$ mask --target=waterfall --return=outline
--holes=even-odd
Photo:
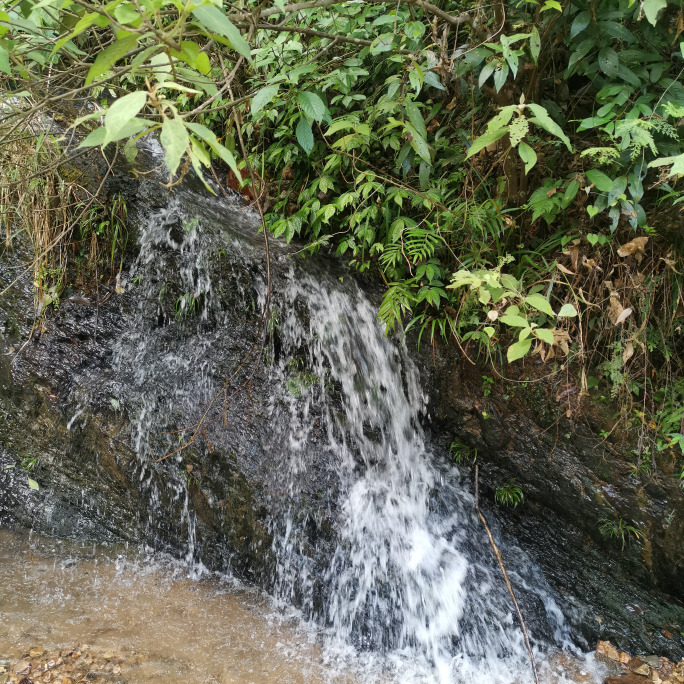
[[[218,458],[213,452],[256,455],[255,470],[268,473],[269,526],[275,563],[269,591],[280,601],[295,604],[326,631],[329,653],[352,649],[356,657],[380,659],[380,670],[396,670],[397,681],[496,684],[531,681],[527,652],[501,575],[474,510],[470,482],[443,454],[433,453],[424,425],[426,402],[418,369],[400,340],[388,338],[376,320],[376,306],[341,265],[302,261],[276,246],[273,254],[274,278],[266,344],[251,361],[257,369],[249,380],[251,395],[239,408],[208,424],[205,437],[213,446],[205,458]],[[150,214],[142,225],[140,255],[125,277],[125,287],[137,297],[134,311],[114,348],[118,401],[132,416],[131,440],[139,461],[140,479],[149,489],[152,506],[148,525],[153,528],[164,515],[163,497],[182,503],[186,559],[202,563],[202,550],[195,531],[195,517],[182,469],[177,435],[169,426],[190,425],[199,420],[252,342],[233,324],[237,307],[257,325],[267,296],[262,273],[263,255],[252,217],[243,219],[228,200],[201,200],[185,189],[167,207]],[[543,578],[523,552],[499,537],[538,657],[571,643],[559,606]]]

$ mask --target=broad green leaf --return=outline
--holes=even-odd
[[[251,51],[248,43],[242,36],[239,31],[222,11],[212,5],[204,4],[192,10],[192,14],[207,31],[211,33],[217,33],[228,39],[236,52],[249,60],[251,56]]]
[[[147,93],[144,91],[137,91],[117,99],[109,108],[105,114],[104,121],[104,126],[106,130],[106,135],[102,145],[106,145],[110,142],[116,140],[120,134],[127,126],[131,120],[135,118],[145,105],[147,98]]]
[[[404,107],[411,123],[421,137],[427,141],[427,132],[425,122],[421,113],[417,105],[413,101],[406,99],[404,103]]]
[[[279,84],[274,85],[268,85],[258,91],[252,99],[251,110],[252,115],[256,114],[275,98],[279,90]]]
[[[9,54],[5,48],[0,45],[0,71],[1,71],[10,76],[12,74],[10,65]]]
[[[379,36],[375,39],[370,47],[370,54],[375,55],[390,51],[392,48],[394,40],[394,33],[386,33]]]
[[[196,123],[186,123],[187,128],[198,137],[206,142],[211,148],[229,167],[233,172],[238,180],[241,182],[242,178],[232,153],[222,144],[218,140],[212,131],[202,124]]]
[[[494,75],[494,82],[497,93],[501,90],[508,76],[509,72],[509,67],[507,63],[499,65],[501,66],[495,70]]]
[[[470,158],[489,145],[504,137],[508,132],[508,126],[499,129],[488,131],[473,142],[468,151],[466,158]]]
[[[572,151],[572,147],[568,138],[557,123],[550,118],[546,109],[540,105],[530,103],[527,106],[535,115],[534,119],[531,119],[534,123],[553,135],[557,137],[565,144],[569,151]]]
[[[528,144],[523,141],[519,143],[518,148],[518,152],[521,158],[525,165],[524,172],[526,175],[533,167],[537,161],[537,157],[536,153]]]
[[[510,346],[507,351],[507,361],[510,363],[523,357],[529,352],[532,342],[532,338],[528,338],[517,342]]]
[[[558,317],[577,317],[577,312],[574,306],[569,303],[563,305],[558,313]]]
[[[485,64],[482,69],[479,76],[478,81],[478,85],[480,89],[494,72],[498,65],[497,61],[490,61]]]
[[[668,165],[672,165],[669,174],[668,172],[668,177],[676,175],[680,176],[684,174],[684,154],[656,159],[648,164],[649,167],[656,167]]]
[[[588,181],[595,186],[596,189],[601,192],[610,192],[613,186],[613,180],[604,173],[595,169],[586,171],[585,175]]]
[[[580,183],[576,180],[572,180],[568,185],[565,191],[561,201],[561,208],[566,209],[575,198],[580,187]]]
[[[529,45],[530,53],[533,59],[535,65],[537,65],[541,47],[541,42],[539,33],[537,27],[533,25],[530,35],[529,41]]]
[[[111,68],[114,64],[125,56],[130,51],[136,47],[138,40],[138,35],[130,35],[118,40],[98,54],[94,62],[91,66],[85,80],[85,85],[88,85]]]
[[[101,14],[94,12],[85,15],[78,21],[71,32],[66,36],[57,41],[53,50],[53,54],[58,52],[65,44],[82,33],[93,25],[103,28],[109,24],[109,19]]]
[[[411,137],[410,144],[416,153],[428,164],[432,163],[429,146],[428,146],[427,142],[413,126],[411,123],[405,122],[405,129]]]
[[[325,116],[327,108],[322,99],[314,93],[304,91],[297,94],[297,101],[301,109],[307,118],[319,122],[321,122]]]
[[[538,293],[528,295],[524,298],[524,302],[530,306],[548,315],[553,316],[555,315],[551,306],[546,298],[542,295]]]
[[[516,111],[518,111],[518,107],[515,105],[509,105],[500,109],[500,111],[487,123],[487,131],[497,130],[508,124]]]
[[[599,52],[598,59],[599,67],[609,78],[613,78],[617,76],[619,67],[619,62],[618,55],[615,50],[609,47],[604,47]]]
[[[643,6],[644,14],[651,25],[655,26],[656,25],[659,12],[667,6],[667,0],[643,0]]]
[[[102,145],[105,138],[106,133],[106,129],[103,127],[99,127],[89,133],[83,141],[79,144],[78,148],[94,147]]]
[[[534,330],[534,334],[537,338],[550,345],[553,345],[554,341],[553,332],[554,331],[550,329],[540,328]]]
[[[79,148],[99,146],[104,145],[137,135],[150,128],[148,122],[140,118],[134,118],[129,121],[118,131],[117,135],[107,140],[107,129],[103,126],[98,128],[93,131],[80,143]]]
[[[310,121],[303,116],[301,116],[296,128],[296,136],[300,145],[307,155],[311,153],[314,145],[314,138],[312,128]]]
[[[160,140],[165,151],[165,157],[166,163],[172,177],[175,175],[181,160],[188,147],[189,141],[188,133],[184,124],[180,118],[165,118],[162,127]]]
[[[590,12],[585,10],[577,14],[575,18],[572,23],[570,31],[570,37],[573,38],[583,31],[589,24],[591,20]]]
[[[136,158],[138,153],[137,142],[136,138],[131,138],[124,144],[124,153],[125,157],[130,164],[133,164]],[[111,399],[112,403],[117,400]]]
[[[124,25],[129,24],[140,24],[143,19],[132,3],[124,3],[116,8],[113,13],[119,23]]]
[[[499,318],[500,321],[512,327],[529,328],[529,323],[526,318],[515,314],[511,314],[507,313]]]

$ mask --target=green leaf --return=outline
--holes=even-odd
[[[538,329],[534,329],[534,333],[537,338],[550,345],[554,344],[553,330],[549,329],[542,328]]]
[[[532,342],[532,338],[528,338],[517,342],[510,346],[507,351],[507,358],[509,363],[510,363],[523,357],[529,352]]]
[[[101,28],[106,27],[109,23],[109,19],[101,14],[94,12],[85,15],[77,22],[71,33],[57,41],[53,50],[53,54],[57,53],[66,43],[82,33],[91,26],[95,25]]]
[[[232,23],[224,13],[215,6],[205,4],[193,9],[192,13],[202,26],[210,33],[217,33],[223,36],[229,40],[234,50],[244,57],[250,60],[251,52],[249,45],[242,36],[239,31]]]
[[[546,298],[542,295],[538,293],[528,295],[524,298],[524,302],[530,306],[548,315],[553,316],[555,315],[551,306]]]
[[[104,121],[104,126],[106,130],[106,135],[102,145],[105,146],[110,142],[119,139],[118,137],[121,133],[145,106],[147,99],[147,92],[143,91],[137,91],[117,99],[109,108],[105,114]]]
[[[189,142],[189,136],[183,121],[179,118],[166,118],[163,123],[160,138],[163,148],[164,146],[166,163],[172,177],[175,175],[181,160],[187,149]]]
[[[601,192],[610,192],[613,186],[613,180],[604,173],[595,169],[586,171],[585,175],[588,181],[595,186],[596,189]]]
[[[508,64],[502,64],[494,71],[494,82],[497,93],[501,90],[508,76],[509,72],[509,68]]]
[[[325,116],[327,109],[325,104],[321,98],[314,93],[308,92],[300,92],[297,96],[297,101],[301,109],[308,118],[317,122],[321,122]]]
[[[537,65],[541,47],[541,42],[539,33],[537,27],[533,25],[530,35],[529,41],[529,45],[530,53],[533,59],[535,65]]]
[[[126,3],[121,5],[120,5],[114,9],[114,15],[118,22],[123,25],[130,24],[141,24],[142,18],[132,3]]]
[[[508,127],[506,126],[499,129],[487,131],[473,142],[468,151],[466,158],[469,158],[476,154],[484,148],[503,137],[508,133]]]
[[[93,147],[102,145],[105,138],[106,133],[106,129],[103,127],[99,127],[89,133],[83,141],[79,144],[79,148]]]
[[[267,86],[259,90],[252,99],[251,108],[251,114],[253,115],[257,113],[273,100],[276,96],[279,90],[279,84]]]
[[[524,318],[521,316],[514,314],[507,313],[499,318],[500,321],[512,327],[529,328],[529,323],[526,318]]]
[[[615,50],[609,47],[604,47],[599,52],[598,59],[599,67],[609,78],[613,78],[617,76],[619,67],[619,61],[617,53]]]
[[[643,6],[644,14],[651,25],[655,26],[657,22],[657,17],[660,11],[667,6],[667,0],[643,0]]]
[[[0,71],[1,71],[10,76],[11,76],[11,69],[10,65],[9,54],[5,48],[0,45]]]
[[[29,477],[27,477],[28,485],[32,490],[38,491],[39,489],[39,484],[33,479]]]
[[[561,203],[561,208],[566,209],[575,198],[580,187],[580,183],[576,180],[572,180],[568,185],[562,198]]]
[[[519,143],[518,148],[518,152],[521,158],[525,165],[524,172],[526,175],[533,167],[537,161],[537,157],[536,153],[528,144],[523,141]]]
[[[404,103],[404,107],[411,123],[420,136],[427,141],[427,132],[425,122],[421,113],[417,105],[413,101],[406,99]]]
[[[569,303],[565,303],[557,314],[559,318],[564,317],[577,317],[577,312],[574,306]]]
[[[494,72],[498,65],[497,61],[488,61],[483,67],[480,73],[478,80],[478,85],[480,89]]]
[[[568,138],[557,123],[550,118],[546,109],[540,105],[530,103],[526,106],[534,113],[535,118],[531,119],[534,123],[561,140],[566,146],[569,151],[572,151],[572,147]]]
[[[570,31],[570,37],[573,38],[586,29],[589,24],[591,20],[590,12],[585,10],[577,14],[575,18],[572,23]]]
[[[656,167],[668,165],[672,165],[669,174],[668,172],[668,177],[676,175],[680,176],[684,174],[684,153],[676,156],[665,157],[654,160],[648,164],[648,167]]]
[[[207,143],[211,148],[229,167],[233,172],[240,183],[242,179],[233,155],[225,146],[220,143],[213,132],[204,125],[196,123],[186,123],[186,127],[193,133]]]
[[[130,51],[136,47],[138,40],[138,35],[129,35],[117,41],[98,54],[94,62],[91,66],[85,80],[85,85],[88,85],[111,68],[114,64],[125,56]]]
[[[428,164],[432,163],[429,147],[426,140],[421,136],[411,123],[405,122],[405,130],[411,135],[410,145],[419,156]]]
[[[301,116],[296,128],[296,136],[300,145],[307,155],[311,153],[314,145],[314,138],[312,128],[310,121],[303,116]]]

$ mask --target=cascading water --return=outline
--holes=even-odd
[[[337,638],[363,648],[390,653],[411,681],[468,682],[529,681],[529,661],[509,598],[473,509],[473,500],[456,468],[438,467],[429,451],[420,420],[425,404],[417,369],[403,347],[391,344],[378,326],[374,307],[350,279],[343,288],[292,273],[281,295],[280,307],[287,312],[280,327],[281,355],[288,360],[299,350],[308,349],[306,365],[315,382],[291,395],[288,449],[284,459],[289,469],[290,494],[296,499],[297,476],[318,459],[317,447],[333,453],[338,491],[334,517],[338,544],[324,573],[328,599],[322,615]],[[528,561],[519,556],[514,579],[519,591],[538,597],[532,621],[557,647],[569,642],[562,615],[545,584]],[[294,520],[288,520],[277,544],[279,548],[280,594],[301,592],[317,572],[294,551],[304,542]],[[303,435],[318,423],[311,416],[320,413],[324,438],[312,449]],[[283,360],[277,372],[286,378],[290,361]],[[302,325],[301,307],[307,311],[307,323]]]
[[[132,419],[131,441],[138,458],[139,477],[150,497],[148,528],[153,529],[165,518],[164,498],[180,502],[187,534],[186,558],[202,563],[202,551],[196,547],[195,516],[181,457],[178,428],[195,424],[212,409],[203,437],[223,454],[260,452],[260,468],[269,472],[270,527],[275,564],[270,591],[282,601],[296,603],[306,615],[326,625],[330,648],[344,646],[395,669],[399,682],[530,682],[528,656],[506,591],[485,536],[474,514],[469,485],[454,467],[432,454],[421,423],[425,406],[418,370],[402,345],[388,340],[376,321],[376,309],[349,274],[338,272],[340,266],[300,265],[276,247],[269,344],[250,359],[258,367],[253,379],[269,397],[261,402],[253,396],[238,410],[223,414],[212,403],[252,343],[230,325],[236,314],[225,305],[227,300],[253,317],[255,331],[267,296],[260,273],[263,256],[248,215],[241,230],[225,226],[226,214],[234,224],[239,213],[226,200],[200,200],[186,189],[166,207],[145,219],[140,238],[140,255],[123,282],[130,292],[139,293],[134,310],[114,347],[115,380],[108,389]],[[526,614],[537,656],[569,644],[562,615],[543,579],[519,550],[511,548],[509,572]],[[252,425],[258,413],[268,430],[260,432]],[[252,264],[246,286],[245,264]],[[210,263],[223,262],[218,272]]]

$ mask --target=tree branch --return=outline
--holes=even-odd
[[[307,9],[323,8],[335,4],[341,4],[339,0],[310,0],[312,1],[289,4],[282,7],[274,7],[264,10],[259,13],[259,18],[263,19],[274,15],[295,13]],[[459,26],[470,21],[470,14],[465,12],[455,16],[449,14],[433,4],[424,0],[399,0],[403,3],[416,6],[431,14],[437,16],[448,23],[454,26]],[[238,13],[240,14],[231,15],[230,19],[247,19],[253,16],[249,13]],[[386,0],[366,0],[369,2],[377,4]]]

